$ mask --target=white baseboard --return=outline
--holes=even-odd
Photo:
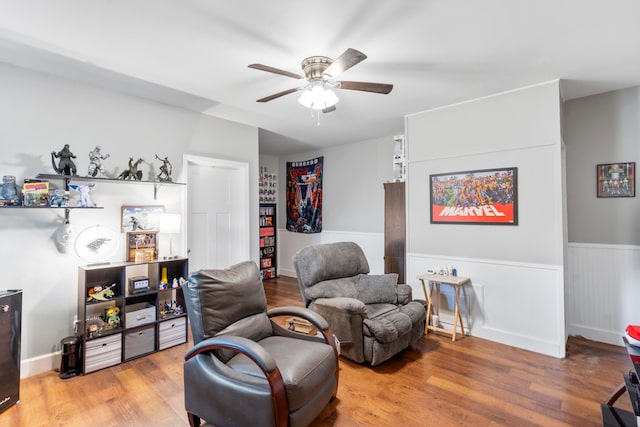
[[[41,355],[33,358],[22,360],[21,363],[20,378],[26,378],[46,372],[60,368],[61,353],[59,350],[58,352]]]

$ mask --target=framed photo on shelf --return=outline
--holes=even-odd
[[[430,224],[453,224],[518,225],[517,194],[517,168],[513,167],[434,174],[429,176],[430,184]]]
[[[128,232],[126,237],[127,245],[127,262],[145,263],[157,260],[158,255],[157,246],[157,232],[153,231],[145,231],[139,232]]]
[[[635,197],[635,162],[599,164],[597,164],[597,197],[601,198],[624,197]]]
[[[155,231],[158,231],[161,217],[165,210],[164,206],[122,206],[121,211],[121,232]]]

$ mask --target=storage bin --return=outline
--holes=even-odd
[[[180,344],[187,342],[186,327],[186,317],[181,317],[161,322],[159,325],[159,350],[161,350]]]
[[[156,318],[156,307],[148,302],[144,302],[142,303],[132,304],[125,307],[126,312],[125,315],[125,328],[130,328],[144,325],[150,323],[155,322]]]
[[[105,337],[86,341],[85,345],[86,349],[85,353],[84,374],[88,373],[121,363],[122,347],[122,333],[115,334]]]
[[[145,354],[154,352],[155,348],[155,325],[151,325],[143,328],[125,332],[125,361]]]

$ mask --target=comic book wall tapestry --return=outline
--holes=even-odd
[[[517,198],[517,168],[513,168],[490,169],[430,175],[430,185],[431,223],[499,224],[504,225],[518,225]]]
[[[318,233],[322,231],[322,190],[323,156],[309,160],[297,162],[287,162],[287,187],[286,191],[287,209],[287,229],[292,232],[309,233]]]

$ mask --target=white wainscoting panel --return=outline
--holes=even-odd
[[[348,241],[354,242],[361,246],[368,261],[371,273],[376,274],[382,274],[384,271],[384,233],[367,233],[323,230],[321,233],[310,234],[291,232],[285,229],[279,228],[277,237],[278,263],[278,274],[291,277],[297,277],[293,266],[292,257],[303,247],[310,245]]]
[[[446,266],[454,266],[460,275],[471,278],[472,285],[463,287],[463,320],[471,335],[556,357],[565,357],[563,266],[520,263],[492,260],[446,257],[435,255],[409,253],[407,260],[407,281],[413,288],[414,298],[424,298],[420,281],[415,278],[429,269],[437,270]],[[453,319],[452,291],[449,286],[442,285],[442,292],[440,321],[451,324]]]
[[[622,339],[626,326],[630,324],[640,325],[640,246],[572,243],[568,246],[568,275],[566,296],[567,318],[567,330],[570,335],[580,335],[586,338],[615,345],[623,345]]]

